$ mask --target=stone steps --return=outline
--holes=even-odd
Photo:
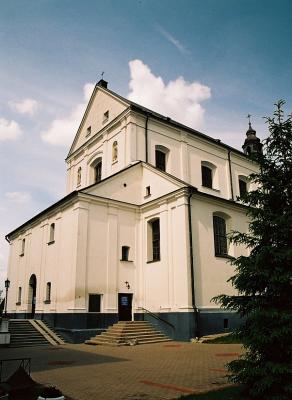
[[[101,334],[96,336],[85,342],[86,344],[95,345],[101,345],[118,346],[131,345],[152,343],[167,342],[172,340],[162,333],[156,330],[149,322],[145,321],[122,321],[110,327],[106,331]]]
[[[54,334],[48,330],[44,330],[42,327],[41,321],[33,320],[9,320],[9,331],[11,335],[10,347],[24,347],[41,346],[45,346],[59,344],[54,338]]]
[[[42,334],[37,331],[28,320],[10,320],[9,325],[9,330],[11,334],[10,347],[22,347],[41,346],[45,346],[49,345],[48,341],[44,338]]]

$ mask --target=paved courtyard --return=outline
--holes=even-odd
[[[235,358],[242,353],[241,345],[231,344],[227,345],[207,344],[197,344],[181,342],[170,342],[158,344],[120,347],[77,345],[68,344],[58,347],[40,347],[15,349],[11,348],[0,349],[1,359],[10,358],[32,357],[32,378],[41,383],[53,384],[75,400],[151,400],[176,399],[183,395],[215,389],[227,384],[225,364]]]

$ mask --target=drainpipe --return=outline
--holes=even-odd
[[[147,112],[146,116],[145,129],[145,160],[147,164],[148,162],[148,125],[149,115]]]
[[[188,197],[188,214],[189,236],[190,257],[191,279],[192,301],[192,306],[194,310],[195,316],[195,337],[199,337],[199,315],[198,310],[196,306],[195,295],[195,286],[194,271],[193,250],[192,226],[191,204],[191,199],[193,191],[192,188],[189,188]]]
[[[228,150],[228,156],[229,172],[230,179],[231,195],[231,199],[234,200],[233,183],[232,177],[231,160],[231,150]]]

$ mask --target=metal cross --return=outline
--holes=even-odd
[[[102,71],[101,76],[103,81],[103,79],[104,71]]]
[[[247,117],[249,120],[249,125],[251,123],[250,119],[251,115],[249,114],[248,113]]]

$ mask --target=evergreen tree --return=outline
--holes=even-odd
[[[292,400],[292,394],[292,116],[285,117],[282,108],[285,101],[278,101],[273,117],[267,118],[270,135],[263,143],[263,154],[252,155],[259,164],[259,172],[250,176],[250,180],[257,185],[257,189],[249,192],[242,196],[241,200],[249,206],[248,213],[250,223],[248,233],[232,232],[230,239],[234,244],[242,244],[250,249],[250,256],[241,256],[231,261],[235,267],[235,274],[230,280],[233,286],[237,290],[238,296],[220,295],[213,300],[225,308],[237,311],[243,320],[242,326],[237,329],[236,334],[243,344],[246,351],[242,357],[228,364],[228,368],[231,373],[230,378],[233,382],[242,384],[247,399],[274,400]]]

